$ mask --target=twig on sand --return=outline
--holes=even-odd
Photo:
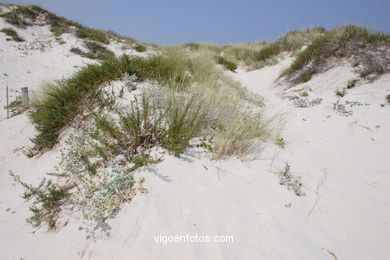
[[[351,126],[355,124],[355,125],[359,126],[368,130],[371,130],[371,128],[360,124],[359,125],[358,120],[357,120],[353,122],[352,121]]]
[[[316,196],[317,194],[315,202],[308,214],[306,218],[308,218],[309,217],[316,206],[319,200],[320,195],[319,192],[320,186],[322,186],[326,180],[327,178],[327,169],[325,168],[326,169],[322,169],[321,171],[323,175],[318,184],[316,188]]]
[[[327,251],[329,254],[333,256],[335,260],[338,260],[337,256],[336,255],[336,254],[329,250],[324,248],[322,248],[322,249]]]

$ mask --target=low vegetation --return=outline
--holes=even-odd
[[[77,32],[76,34],[79,38],[91,40],[107,44],[109,43],[109,40],[105,31],[94,29],[82,26],[83,27],[79,27]]]
[[[160,162],[162,158],[156,156],[155,149],[162,149],[176,156],[181,156],[191,144],[207,149],[215,160],[230,156],[244,157],[249,152],[256,151],[260,144],[268,140],[274,140],[278,132],[280,120],[264,116],[261,98],[250,94],[216,67],[215,56],[209,56],[210,50],[201,49],[189,53],[181,48],[167,48],[161,55],[144,58],[124,56],[103,61],[99,64],[88,65],[67,79],[55,82],[46,86],[45,94],[33,99],[30,117],[36,128],[38,134],[33,140],[36,150],[43,151],[51,148],[58,142],[61,131],[66,127],[77,123],[78,127],[71,128],[72,134],[62,141],[67,144],[61,155],[62,160],[54,172],[37,187],[25,183],[14,174],[15,181],[26,187],[26,198],[33,199],[32,216],[28,221],[36,226],[46,223],[52,230],[60,226],[60,213],[65,210],[74,210],[83,214],[87,224],[81,228],[91,232],[96,224],[103,229],[107,227],[106,220],[113,216],[123,203],[130,201],[137,192],[147,192],[140,181],[136,181],[133,174],[136,169]],[[146,84],[148,87],[135,94],[134,90]]]
[[[354,79],[347,82],[347,89],[349,89],[354,88],[359,80],[358,79]]]
[[[25,28],[26,26],[30,26],[41,23],[42,20],[44,20],[51,26],[51,30],[55,36],[59,36],[64,33],[70,33],[72,27],[76,28],[76,35],[80,38],[92,40],[107,44],[109,43],[107,32],[86,27],[80,24],[55,15],[40,7],[35,5],[28,6],[18,6],[9,12],[0,15],[2,17],[10,24],[19,27]]]
[[[263,42],[246,43],[231,45],[227,45],[222,47],[211,43],[204,43],[200,44],[196,43],[188,43],[181,46],[187,50],[196,52],[203,51],[208,51],[218,57],[222,57],[226,60],[237,65],[241,63],[247,67],[247,69],[257,69],[266,66],[272,65],[276,63],[276,57],[283,52],[296,52],[305,45],[310,43],[314,39],[324,34],[326,29],[320,27],[316,27],[305,30],[289,32],[275,42],[271,43],[262,41]]]
[[[289,191],[293,191],[294,192],[296,196],[305,196],[306,194],[302,190],[302,186],[303,186],[301,181],[302,177],[293,175],[291,171],[291,166],[286,161],[284,169],[281,170],[279,174],[280,184],[281,185],[286,186]]]
[[[53,147],[57,141],[61,129],[71,123],[75,117],[81,114],[94,104],[98,104],[101,93],[101,84],[122,78],[126,74],[135,76],[138,82],[151,80],[162,86],[172,88],[178,91],[183,91],[191,96],[190,103],[178,106],[171,102],[167,102],[175,126],[166,133],[169,136],[179,136],[181,140],[190,140],[194,135],[184,136],[198,127],[197,116],[204,121],[201,127],[211,127],[218,130],[218,137],[214,139],[219,148],[214,150],[219,154],[241,154],[241,150],[223,148],[229,131],[239,134],[244,128],[248,133],[247,137],[241,132],[243,139],[255,139],[261,136],[265,139],[268,126],[264,125],[262,117],[253,112],[241,112],[240,103],[244,102],[257,106],[262,104],[261,100],[250,96],[246,91],[227,78],[215,67],[212,60],[200,53],[195,56],[187,56],[178,49],[167,50],[166,55],[154,56],[145,59],[125,56],[105,61],[98,65],[89,65],[67,79],[50,84],[46,87],[46,94],[33,100],[30,118],[36,127],[38,134],[33,140],[38,150]],[[197,106],[202,103],[202,110],[209,111],[192,118],[194,125],[188,126],[179,121],[175,121],[187,116],[187,109],[193,110],[192,105]],[[213,119],[212,113],[226,113],[230,111],[230,120],[225,114],[218,116],[218,120]],[[175,142],[171,143],[161,143],[168,148],[175,147]],[[177,147],[176,154],[181,152],[185,149]],[[257,124],[255,128],[247,127],[251,124]],[[209,119],[205,118],[207,113]],[[244,118],[237,121],[239,117]],[[192,84],[197,84],[196,88]]]
[[[17,42],[21,42],[26,41],[21,37],[20,37],[16,31],[11,28],[4,28],[0,31],[6,34],[8,36],[12,38],[8,39],[6,40],[12,40]]]
[[[329,32],[325,32],[322,36],[315,38],[311,44],[303,51],[299,53],[290,67],[285,73],[293,83],[301,82],[303,77],[309,73],[312,74],[319,72],[324,69],[329,65],[330,58],[339,58],[352,59],[355,66],[360,65],[364,77],[371,74],[381,74],[390,70],[386,57],[389,55],[386,50],[381,50],[380,46],[389,46],[390,42],[390,35],[371,31],[366,28],[354,25],[348,25],[339,27]],[[383,52],[382,54],[377,52]]]
[[[348,117],[353,115],[353,111],[348,109],[349,108],[355,107],[358,106],[358,107],[363,106],[369,106],[369,104],[367,103],[363,103],[356,101],[347,101],[347,100],[342,103],[341,103],[339,99],[338,101],[332,104],[331,108],[336,112],[341,115]]]
[[[136,45],[135,50],[138,52],[144,52],[148,49],[143,45]]]
[[[101,44],[93,41],[89,41],[85,42],[85,47],[90,51],[86,52],[82,51],[81,49],[77,47],[73,47],[70,51],[80,56],[92,59],[104,60],[111,59],[115,58],[115,54]]]
[[[217,63],[221,65],[226,69],[231,71],[235,71],[237,69],[237,65],[234,63],[230,61],[225,59],[224,57],[220,56],[218,56],[217,59]]]
[[[279,139],[278,137],[275,141],[275,144],[279,146],[280,148],[284,149],[285,147],[285,142],[284,138],[279,137]]]
[[[293,103],[295,107],[302,108],[306,108],[318,105],[322,102],[323,99],[321,98],[312,99],[306,98],[296,98]]]
[[[344,89],[340,90],[336,90],[335,93],[336,96],[343,97],[346,95],[346,90]]]

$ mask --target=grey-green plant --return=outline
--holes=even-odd
[[[295,107],[302,108],[306,108],[318,105],[322,102],[323,99],[321,98],[312,99],[306,98],[296,98],[293,103]]]
[[[287,161],[284,168],[279,174],[279,184],[287,187],[288,190],[294,192],[296,196],[300,197],[301,196],[305,196],[305,192],[301,190],[303,185],[301,179],[303,178],[300,176],[296,176],[291,173],[291,167]]]

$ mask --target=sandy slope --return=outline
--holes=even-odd
[[[0,227],[1,259],[172,259],[337,259],[389,259],[390,250],[387,244],[390,238],[390,162],[387,150],[390,145],[390,122],[390,106],[381,107],[385,96],[390,93],[390,76],[385,76],[371,84],[362,84],[350,90],[342,100],[359,101],[370,105],[353,107],[354,114],[349,117],[341,116],[331,109],[331,103],[338,101],[333,91],[342,88],[346,81],[355,76],[350,67],[343,65],[313,78],[310,82],[285,90],[286,86],[273,86],[273,82],[282,70],[287,67],[292,59],[287,59],[274,66],[251,72],[240,71],[231,75],[252,91],[263,95],[270,110],[285,113],[288,122],[282,136],[286,142],[285,150],[269,143],[256,160],[242,162],[233,158],[218,162],[210,161],[206,151],[191,147],[181,159],[166,155],[162,163],[135,173],[146,178],[145,186],[149,193],[136,196],[130,204],[125,205],[115,218],[109,221],[112,228],[108,233],[97,232],[95,240],[86,238],[86,234],[78,229],[81,222],[77,216],[64,216],[63,222],[68,224],[57,232],[47,232],[44,227],[35,231],[23,220],[29,216],[28,205],[19,196],[22,192],[22,188],[13,185],[12,178],[8,175],[9,169],[21,176],[23,180],[36,184],[56,163],[60,154],[58,147],[38,158],[27,159],[19,149],[28,146],[34,131],[26,116],[22,115],[0,122]],[[82,64],[83,60],[77,56],[66,61],[56,59],[64,53],[50,53],[46,56],[32,55],[32,60],[25,58],[25,62],[48,62],[30,73],[16,74],[13,69],[9,71],[12,84],[18,86],[19,81],[33,82],[60,77],[72,72],[74,64]],[[229,244],[173,243],[165,245],[155,242],[154,235],[234,235],[234,242]],[[284,167],[285,162],[290,163],[292,174],[301,176],[306,196],[298,197],[279,184],[277,173]],[[309,98],[320,97],[324,99],[321,104],[308,108],[297,108],[283,96],[295,95],[299,89],[310,89]],[[15,61],[3,60],[1,71],[24,63],[22,58]],[[53,68],[53,72],[43,73],[47,67]]]

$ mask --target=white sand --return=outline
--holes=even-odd
[[[44,175],[52,170],[60,155],[58,147],[38,158],[28,159],[18,149],[28,146],[34,131],[26,116],[22,115],[0,122],[0,227],[1,259],[223,259],[346,259],[389,259],[390,253],[390,161],[387,153],[390,146],[390,106],[381,107],[385,96],[390,93],[390,75],[384,76],[374,83],[360,85],[350,90],[342,100],[359,101],[371,105],[350,108],[355,112],[350,118],[337,114],[329,106],[338,99],[332,91],[342,88],[354,75],[349,66],[341,65],[291,89],[283,90],[286,86],[273,87],[273,82],[282,70],[287,67],[292,59],[286,59],[277,65],[252,72],[239,72],[232,75],[251,91],[263,95],[271,111],[285,111],[288,122],[282,136],[286,142],[285,150],[269,143],[257,160],[242,162],[234,158],[217,162],[208,160],[208,153],[201,149],[190,149],[181,159],[166,155],[163,162],[153,167],[137,172],[137,176],[144,176],[149,193],[137,195],[131,203],[125,205],[116,217],[109,222],[112,227],[109,234],[98,232],[96,240],[86,239],[86,234],[78,229],[81,222],[76,216],[63,216],[63,222],[69,221],[67,225],[56,232],[47,232],[44,226],[33,233],[34,229],[24,221],[29,216],[28,205],[19,195],[24,191],[20,186],[14,186],[8,172],[12,170],[27,182],[37,184]],[[4,35],[0,33],[0,45],[2,50],[0,58],[0,72],[8,74],[10,88],[17,88],[30,81],[36,89],[41,81],[54,79],[66,75],[74,70],[73,66],[88,62],[76,56],[66,58],[67,51],[58,46],[44,52],[30,51],[28,56],[24,57],[5,42]],[[234,242],[227,244],[184,243],[163,245],[155,242],[154,235],[188,235],[234,235]],[[293,174],[301,176],[306,196],[298,197],[281,185],[276,174],[283,168],[285,161],[289,163]],[[320,97],[324,99],[321,104],[310,108],[298,108],[282,97],[295,94],[294,90],[310,88],[309,98]],[[3,91],[4,78],[0,78]]]

